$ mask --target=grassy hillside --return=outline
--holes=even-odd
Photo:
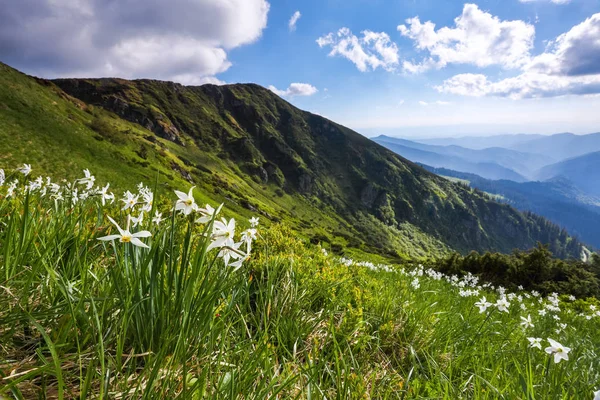
[[[0,187],[0,397],[20,399],[335,399],[591,399],[599,386],[600,357],[598,300],[550,293],[556,287],[580,293],[599,293],[600,258],[590,265],[576,262],[572,267],[548,259],[547,250],[512,256],[494,255],[454,257],[443,264],[456,275],[448,276],[419,265],[380,265],[336,257],[297,238],[294,232],[282,225],[248,231],[251,222],[227,220],[227,227],[213,220],[197,223],[198,211],[186,216],[170,210],[193,206],[168,192],[148,203],[149,188],[137,188],[145,199],[124,211],[120,203],[103,205],[94,188],[86,189],[86,182],[59,184],[25,182],[20,172],[8,172],[8,183]],[[477,260],[499,279],[513,279],[506,288],[485,283],[462,269],[472,267]],[[165,220],[129,227],[128,219],[150,206],[149,215],[160,212]],[[516,284],[525,276],[542,292],[528,291]],[[107,217],[112,216],[119,225],[133,233],[118,230]],[[12,193],[9,188],[16,176],[21,182]],[[240,246],[221,241],[225,238],[243,241]],[[547,286],[546,277],[556,279]]]
[[[185,87],[174,83],[144,80],[128,81],[118,79],[45,81],[32,79],[2,64],[0,68],[0,138],[9,150],[1,155],[1,165],[11,167],[29,161],[39,169],[35,173],[63,174],[70,178],[86,167],[92,168],[99,178],[111,180],[117,187],[136,179],[152,184],[157,177],[166,189],[188,182],[198,186],[199,200],[226,203],[234,216],[246,216],[256,212],[272,222],[283,221],[302,235],[335,251],[350,254],[369,252],[394,257],[427,257],[445,254],[451,249],[463,252],[488,249],[508,252],[515,248],[532,248],[538,240],[549,243],[557,256],[579,256],[581,249],[578,242],[563,235],[559,229],[432,174],[352,131],[321,117],[299,110],[262,87],[251,85]]]

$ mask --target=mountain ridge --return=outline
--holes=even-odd
[[[534,177],[536,171],[545,166],[553,163],[557,161],[556,159],[539,154],[529,152],[513,150],[505,147],[489,147],[482,149],[472,149],[452,144],[446,145],[437,145],[423,144],[418,142],[381,135],[372,139],[381,144],[391,143],[435,153],[445,157],[451,157],[455,158],[446,162],[457,162],[456,156],[461,158],[463,163],[470,163],[492,165],[497,165],[496,170],[498,171],[477,170],[477,166],[466,166],[462,169],[454,168],[449,165],[444,167],[478,174],[490,179],[509,179],[517,181],[521,181],[528,180]],[[444,159],[442,158],[436,160],[440,167],[444,163]],[[499,167],[504,168],[505,172],[500,174]],[[422,162],[428,164],[423,160],[416,159],[412,161]],[[519,175],[511,175],[511,171]]]
[[[163,170],[175,182],[188,181],[200,187],[205,198],[231,198],[240,213],[246,210],[259,211],[274,221],[282,220],[317,241],[325,241],[349,249],[375,250],[397,256],[428,257],[446,253],[451,249],[465,253],[471,250],[496,250],[508,252],[515,248],[531,248],[539,240],[549,243],[557,256],[580,256],[581,244],[541,217],[524,214],[430,173],[355,132],[322,117],[298,109],[259,85],[200,86],[192,87],[150,80],[130,81],[119,79],[35,80],[0,64],[0,77],[8,89],[0,91],[0,112],[10,116],[18,128],[11,131],[0,124],[0,135],[9,143],[44,143],[55,163],[43,166],[50,172],[65,162],[80,162],[72,157],[82,152],[82,146],[92,151],[85,154],[92,164],[104,165],[106,173],[119,174],[109,168],[110,159],[126,159],[123,168],[130,168],[132,174],[149,173],[155,169]],[[57,141],[68,137],[83,143],[75,149],[67,140],[60,149],[46,134],[48,129],[55,129]],[[19,120],[32,117],[47,121],[44,128],[35,132],[27,126],[39,121]],[[12,154],[2,160],[6,163],[24,162]],[[68,161],[57,154],[68,149],[72,152]],[[96,158],[99,150],[108,152],[104,161]],[[65,126],[55,125],[56,119],[67,122]]]
[[[596,151],[574,157],[546,166],[539,170],[537,175],[540,180],[549,180],[562,177],[569,180],[588,193],[593,195],[600,196],[600,151]]]

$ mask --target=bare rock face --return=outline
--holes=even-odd
[[[372,208],[378,196],[379,192],[379,191],[373,184],[369,183],[362,191],[360,196],[361,202],[364,206],[368,208]]]
[[[109,79],[101,79],[94,83],[83,80],[58,79],[53,82],[68,93],[72,93],[76,97],[90,104],[96,105],[111,111],[128,121],[138,124],[151,131],[160,137],[178,144],[184,146],[179,130],[160,112],[147,108],[145,105],[129,101],[120,94],[114,92],[118,86],[113,85],[117,81]],[[179,90],[182,85],[175,84],[171,87]]]
[[[258,172],[261,179],[265,184],[268,183],[269,179],[269,175],[267,171],[262,167],[259,167],[259,171]]]
[[[299,191],[304,194],[312,194],[314,187],[314,179],[308,174],[302,174],[299,178]]]
[[[171,167],[174,171],[176,171],[186,180],[191,183],[195,182],[194,181],[192,177],[189,173],[189,172],[184,169],[177,164],[172,162]]]

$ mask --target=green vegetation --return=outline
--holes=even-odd
[[[45,182],[16,187],[11,196],[8,187],[16,175],[10,174],[0,192],[0,396],[20,398],[180,398],[184,399],[343,398],[591,399],[600,377],[597,300],[551,295],[545,298],[525,291],[510,292],[481,283],[472,275],[449,277],[422,267],[385,266],[332,257],[320,248],[298,239],[284,224],[260,229],[250,257],[238,270],[224,265],[221,250],[207,250],[208,243],[222,236],[211,221],[204,225],[194,222],[198,215],[171,215],[173,195],[148,204],[148,189],[143,189],[144,200],[124,212],[119,204],[103,206],[96,190],[85,191],[89,179],[72,186],[55,187]],[[146,223],[150,238],[134,229],[148,249],[127,242],[103,242],[96,239],[116,231],[106,219],[110,215],[121,223],[144,210],[163,212],[164,221],[158,225]],[[532,347],[529,338],[540,338],[540,348]],[[179,202],[176,208],[192,207],[194,203]]]
[[[600,199],[585,193],[570,181],[562,177],[542,182],[531,182],[519,183],[507,180],[488,180],[477,175],[449,170],[448,169],[423,166],[430,171],[457,181],[463,181],[472,187],[491,194],[499,201],[504,202],[522,211],[529,211],[545,217],[564,228],[573,236],[577,237],[588,245],[600,248]]]
[[[516,251],[512,254],[487,253],[483,254],[473,252],[466,256],[462,256],[456,253],[432,263],[433,268],[449,275],[471,273],[479,276],[482,280],[506,287],[516,291],[519,285],[528,290],[534,290],[546,295],[555,292],[570,294],[580,297],[593,297],[600,298],[600,259],[599,255],[594,255],[589,263],[578,260],[572,260],[566,261],[554,258],[546,246],[538,245],[538,247],[528,252]]]

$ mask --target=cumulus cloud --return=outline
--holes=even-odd
[[[349,60],[355,64],[359,71],[364,72],[381,68],[388,71],[393,71],[399,63],[398,47],[390,38],[388,34],[381,32],[380,33],[367,30],[363,31],[361,37],[354,35],[349,29],[344,27],[337,32],[328,34],[317,39],[318,45],[322,48],[332,48],[328,56],[340,56]]]
[[[273,86],[272,85],[268,87],[271,91],[278,95],[282,97],[307,96],[315,95],[318,91],[317,88],[309,84],[305,83],[293,83],[285,90],[280,90]]]
[[[418,17],[411,18],[406,21],[406,25],[399,25],[397,29],[400,34],[413,40],[416,49],[428,53],[424,59],[418,62],[404,61],[403,68],[406,72],[417,73],[433,68],[442,68],[449,64],[470,64],[480,67],[495,65],[505,68],[517,68],[525,64],[529,61],[535,34],[534,26],[520,20],[504,21],[495,16],[481,10],[474,4],[465,4],[461,15],[456,18],[454,27],[443,27],[436,30],[436,25],[430,21],[422,23]]]
[[[292,32],[296,30],[296,25],[298,21],[301,17],[301,15],[300,11],[296,11],[292,16],[289,21],[288,25],[290,32]]]
[[[566,33],[559,36],[550,46],[550,51],[546,52],[541,55],[534,58],[527,69],[536,72],[554,75],[577,76],[600,74],[600,13],[592,16]]]
[[[531,59],[527,64],[523,66],[520,75],[492,82],[484,74],[459,74],[443,82],[443,84],[436,87],[437,91],[470,96],[483,96],[487,95],[517,98],[551,97],[555,96],[596,94],[600,92],[600,13],[592,16],[555,39],[549,46],[547,51]]]
[[[0,13],[0,54],[4,61],[27,72],[48,77],[65,76],[118,76],[128,78],[147,77],[172,80],[188,84],[198,84],[228,69],[231,65],[227,58],[228,50],[257,41],[266,26],[269,4],[266,0],[181,0],[175,3],[156,0],[19,0]]]

